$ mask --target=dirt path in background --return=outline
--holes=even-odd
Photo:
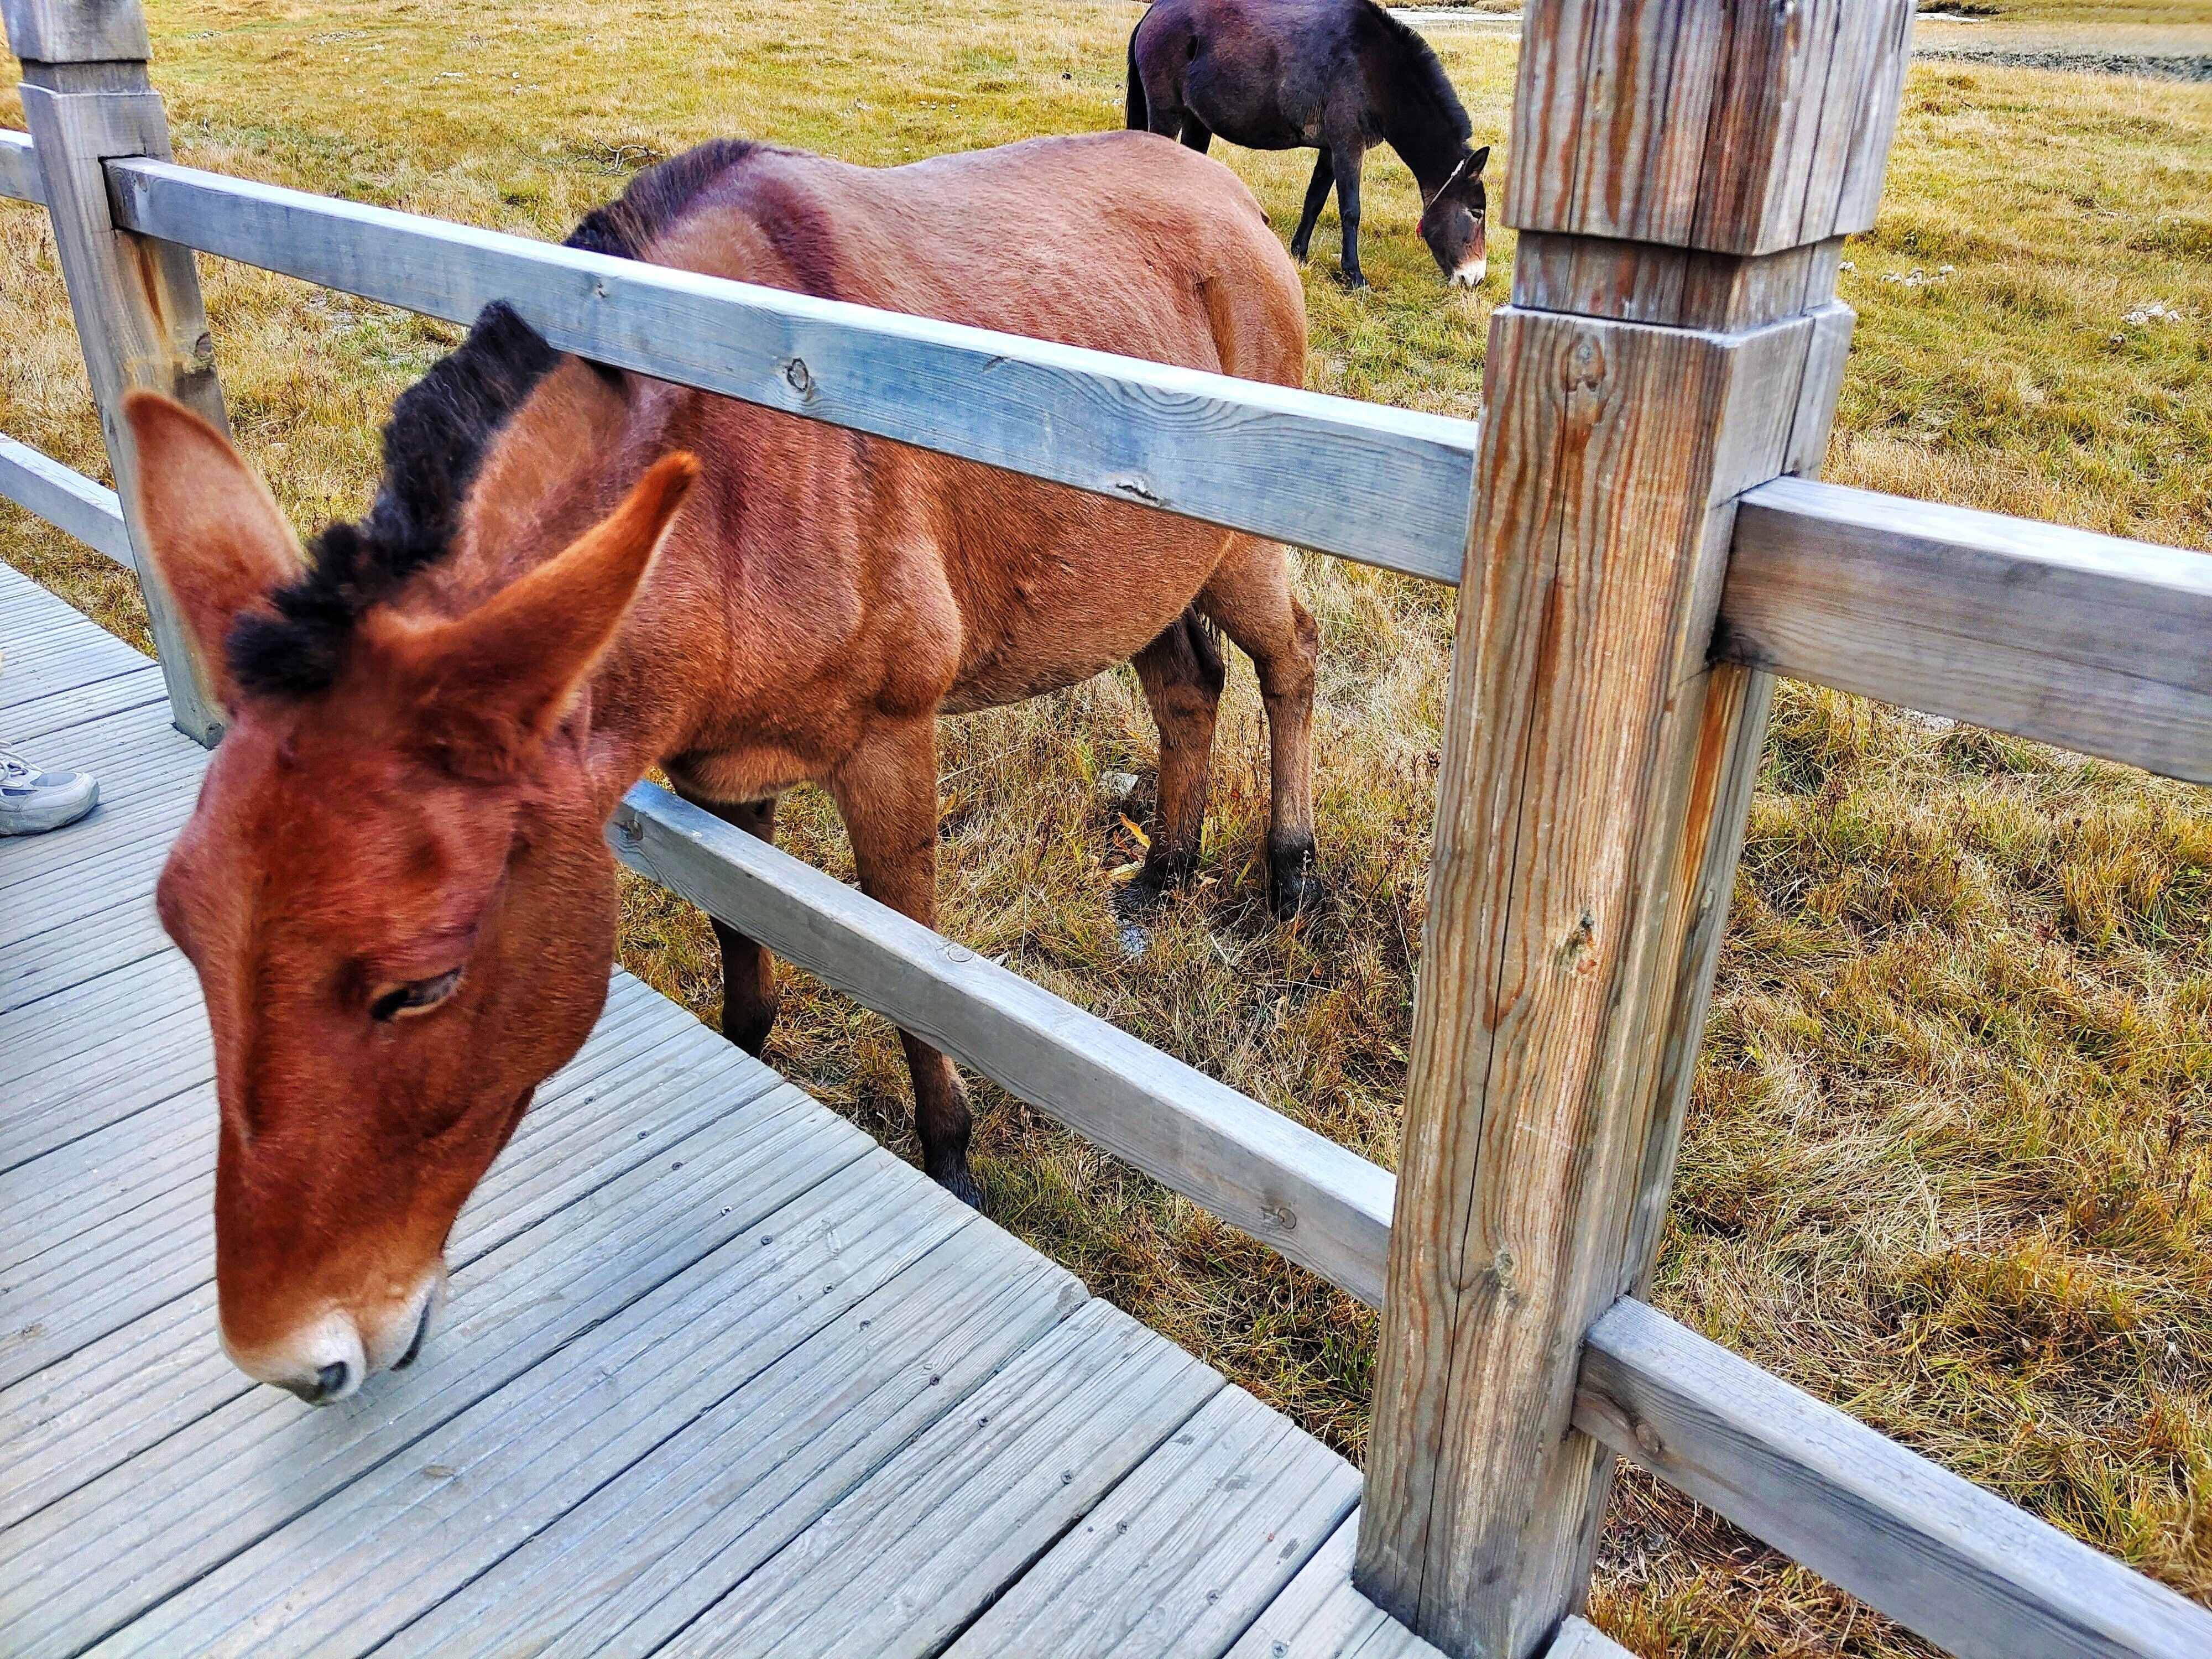
[[[1946,60],[1996,67],[2053,70],[2212,83],[2212,29],[2148,25],[2080,26],[2002,24],[1931,16],[1921,17],[1915,24],[1914,57],[1924,60]],[[1518,30],[1519,14],[1487,12],[1461,7],[1400,8],[1396,15],[1421,30]]]

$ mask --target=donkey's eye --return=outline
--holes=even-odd
[[[371,1002],[369,1012],[374,1020],[387,1022],[434,1008],[449,997],[461,979],[463,970],[458,968],[436,977],[391,988],[379,993]]]

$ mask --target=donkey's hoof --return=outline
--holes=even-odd
[[[1336,277],[1337,284],[1347,291],[1357,292],[1369,289],[1370,284],[1363,274],[1357,271],[1346,272],[1340,270]]]
[[[984,1210],[984,1196],[982,1188],[968,1169],[963,1166],[946,1173],[934,1176],[933,1179],[959,1201],[979,1212]]]
[[[728,1040],[755,1058],[761,1058],[775,1024],[777,1010],[771,1008],[764,1013],[733,1020],[726,1013],[723,1030]]]
[[[1315,848],[1309,839],[1270,850],[1270,900],[1272,914],[1278,922],[1286,922],[1318,908],[1323,897],[1323,886],[1315,870]]]

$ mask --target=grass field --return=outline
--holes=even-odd
[[[1756,805],[1660,1273],[1659,1301],[1695,1327],[2187,1593],[2212,1600],[2212,814],[2201,791],[1820,691],[1784,688]],[[260,179],[552,237],[644,163],[716,133],[769,137],[876,165],[1032,135],[1118,125],[1128,0],[780,0],[599,9],[565,3],[153,3],[155,64],[184,160]],[[1453,598],[1420,584],[1312,559],[1304,584],[1324,629],[1318,793],[1328,909],[1296,932],[1267,923],[1256,852],[1265,808],[1263,736],[1249,667],[1234,665],[1201,877],[1133,963],[1116,951],[1106,898],[1149,797],[1152,733],[1126,672],[1026,707],[946,724],[942,872],[945,930],[1373,1158],[1394,1162]],[[1828,477],[2212,549],[2212,88],[1925,64],[1912,70],[1880,224],[1850,247],[1842,294],[1862,312]],[[978,1149],[994,1213],[1114,1298],[1357,1457],[1364,1437],[1374,1322],[1368,1313],[986,1086]],[[453,331],[252,271],[206,269],[219,364],[242,444],[302,529],[364,505],[390,399],[454,340]],[[1647,1481],[1627,1480],[1605,1540],[1594,1616],[1644,1653],[1887,1654],[1923,1650],[1868,1611]],[[1487,290],[1448,295],[1416,238],[1411,178],[1382,155],[1369,167],[1365,295],[1336,289],[1332,213],[1307,280],[1316,388],[1465,415],[1476,410],[1487,310],[1503,296],[1512,238],[1498,236]],[[99,442],[41,216],[9,206],[0,226],[0,428],[97,473]],[[789,973],[771,1060],[909,1156],[902,1066],[886,1024]],[[718,1006],[717,964],[700,917],[652,889],[627,888],[623,960],[704,1015]],[[14,509],[0,509],[0,554],[143,643],[129,583]],[[1440,45],[1484,140],[1504,134],[1516,46],[1511,34],[1468,30]],[[1288,231],[1307,160],[1219,150]],[[807,793],[785,815],[792,849],[849,875],[834,815]],[[2200,21],[2201,6],[2003,5],[2023,21]]]

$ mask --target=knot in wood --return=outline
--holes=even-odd
[[[789,385],[802,396],[810,395],[814,385],[810,369],[802,358],[795,356],[785,366],[784,376]]]

